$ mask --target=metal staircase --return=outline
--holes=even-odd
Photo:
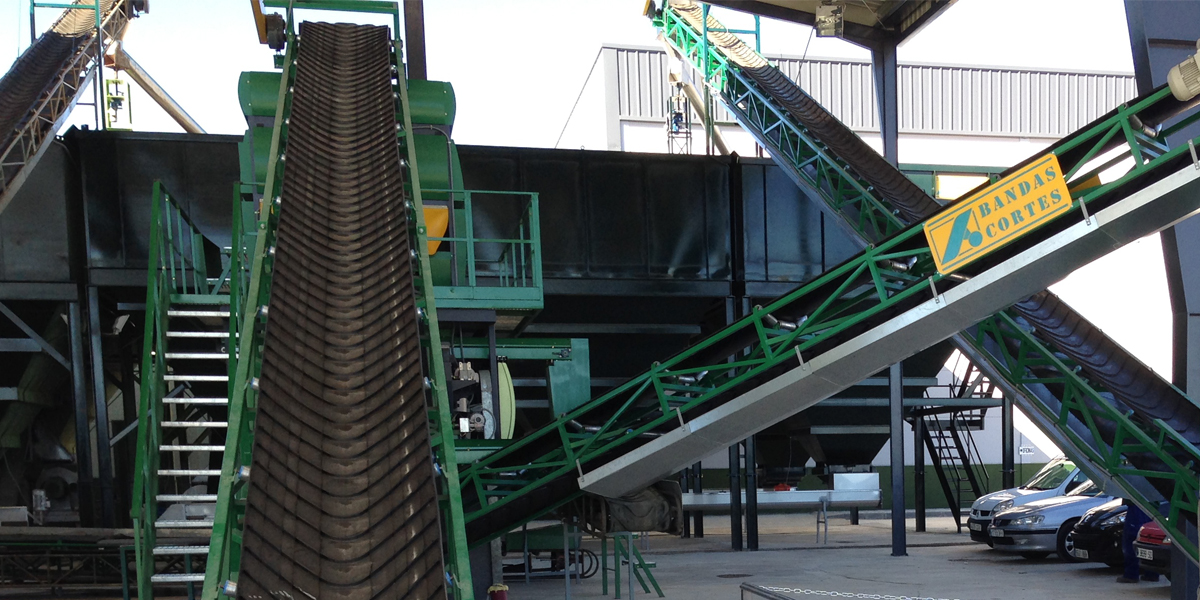
[[[924,421],[923,435],[925,444],[959,532],[961,532],[963,510],[969,508],[975,499],[987,493],[989,489],[989,479],[971,432],[982,429],[984,409],[976,409],[968,411],[958,410],[941,413],[936,411],[914,415]]]
[[[1196,517],[1200,407],[1131,356],[1049,292],[1040,292],[951,337],[955,344],[1093,478],[1113,483],[1158,520],[1193,560],[1198,552],[1185,533]],[[801,187],[824,202],[826,211],[867,247],[895,237],[909,223],[921,221],[941,208],[811,98],[707,13],[707,7],[687,0],[672,0],[652,17],[667,43],[696,71],[698,77]],[[1198,119],[1194,109],[1173,99],[1165,86],[1121,106],[1049,148],[1063,166],[1082,225],[1095,227],[1094,215],[1102,197],[1119,187],[1121,196],[1145,187],[1136,181],[1157,163],[1181,178],[1189,162],[1185,147],[1169,148],[1162,141]],[[1133,167],[1115,181],[1100,185],[1099,173],[1130,160]],[[964,276],[981,276],[994,261]],[[1009,170],[1013,173],[1039,157],[1035,157]]]
[[[241,251],[227,252],[227,263],[218,277],[211,277],[210,260],[221,255],[192,223],[176,199],[158,182],[154,183],[149,275],[142,368],[133,515],[137,557],[139,596],[152,598],[152,586],[185,587],[192,598],[203,581],[217,499],[217,483],[225,449],[230,375],[235,357],[237,325],[231,314],[231,299],[242,284]],[[241,240],[240,214],[235,210],[233,240]]]

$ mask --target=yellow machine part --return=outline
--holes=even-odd
[[[498,397],[501,427],[500,439],[512,439],[515,431],[515,419],[516,409],[515,392],[511,374],[506,363],[498,363],[499,383]]]
[[[425,207],[423,210],[427,234],[427,238],[443,237],[448,229],[449,217],[449,210],[445,207]],[[428,254],[432,256],[436,253],[442,242],[440,241],[427,241]]]

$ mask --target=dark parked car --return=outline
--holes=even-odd
[[[1087,511],[1073,530],[1074,547],[1072,553],[1076,559],[1103,563],[1116,567],[1123,565],[1122,537],[1125,515],[1128,507],[1123,504],[1123,500],[1119,498]]]
[[[1133,545],[1142,570],[1170,576],[1171,556],[1171,539],[1157,523],[1151,521],[1140,528],[1138,536]]]

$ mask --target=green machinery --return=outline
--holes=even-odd
[[[271,299],[271,262],[280,207],[277,202],[285,160],[292,84],[295,77],[293,8],[362,12],[389,15],[396,32],[400,21],[395,2],[357,1],[266,2],[286,10],[286,53],[276,58],[283,73],[243,73],[238,92],[250,128],[241,147],[242,181],[234,191],[232,248],[224,252],[222,276],[210,277],[215,254],[172,197],[156,186],[149,282],[134,517],[137,540],[138,588],[148,598],[155,584],[203,586],[203,598],[235,591],[255,426],[257,378],[262,365],[263,330]],[[439,467],[447,571],[457,599],[473,597],[456,464],[506,444],[516,405],[504,361],[544,361],[553,407],[562,413],[590,397],[587,340],[485,339],[444,336],[437,310],[493,311],[501,328],[518,329],[542,308],[542,282],[537,194],[464,189],[455,146],[448,135],[454,118],[454,96],[448,83],[399,79],[396,89],[399,146],[413,182],[408,194],[416,208],[419,257],[418,300],[426,325],[422,345],[451,362],[490,361],[501,385],[492,385],[493,410],[501,419],[486,437],[477,426],[479,408],[452,404],[455,377],[442,361],[430,361],[427,374],[435,404],[430,410],[434,461]],[[476,231],[475,211],[503,211],[510,219],[487,219],[489,230]],[[178,351],[185,340],[220,349]],[[403,74],[399,39],[394,39],[394,63]],[[212,529],[211,539],[185,533]]]

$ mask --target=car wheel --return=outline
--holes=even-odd
[[[1060,528],[1057,535],[1057,553],[1064,561],[1071,562],[1082,562],[1081,559],[1076,558],[1072,552],[1074,548],[1074,541],[1073,530],[1075,525],[1080,519],[1071,519],[1064,523]]]
[[[1023,552],[1019,554],[1024,558],[1030,560],[1038,560],[1046,558],[1050,553],[1048,552]]]

